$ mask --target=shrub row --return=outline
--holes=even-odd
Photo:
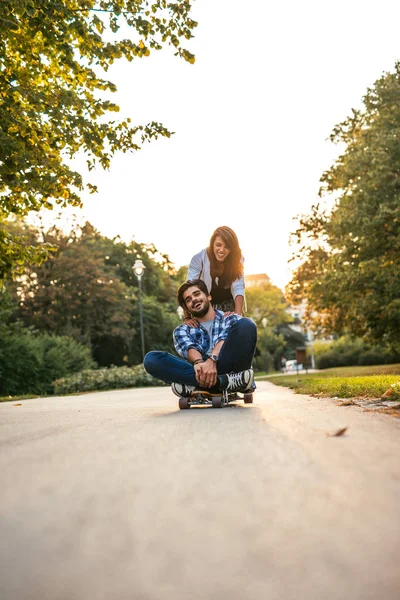
[[[144,370],[143,365],[138,365],[134,367],[116,367],[104,368],[96,370],[86,370],[68,377],[59,379],[54,382],[54,394],[68,394],[72,393],[105,390],[129,388],[134,387],[157,386],[165,385],[160,381],[155,379]]]
[[[316,368],[323,369],[345,366],[389,364],[398,362],[400,357],[386,347],[368,346],[362,339],[353,339],[344,337],[325,345],[316,343],[315,350]]]
[[[96,365],[92,359],[90,349],[70,338],[61,336],[52,336],[48,334],[35,335],[28,331],[11,332],[5,331],[0,331],[0,395],[48,394],[53,392],[52,382],[56,379],[85,369],[92,368]]]

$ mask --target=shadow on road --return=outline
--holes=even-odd
[[[177,407],[176,411],[165,413],[160,413],[153,416],[160,417],[177,417],[182,418],[184,414],[190,414],[195,412],[198,414],[202,412],[205,414],[210,411],[217,412],[223,412],[225,417],[228,414],[240,413],[243,414],[247,411],[258,408],[255,404],[246,406],[242,404],[230,403],[222,409],[215,409],[210,405],[205,405],[203,406],[199,405],[193,406],[189,409],[181,410]]]

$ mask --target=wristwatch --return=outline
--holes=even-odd
[[[217,363],[219,359],[219,357],[215,354],[213,354],[208,357],[209,358],[215,363]]]

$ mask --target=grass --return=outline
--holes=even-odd
[[[298,375],[289,375],[283,374],[267,376],[263,378],[275,384],[288,387],[301,394],[313,394],[326,397],[338,397],[342,398],[361,397],[379,398],[394,384],[400,382],[400,364],[394,365],[385,365],[353,367],[345,367],[328,369],[314,373]]]

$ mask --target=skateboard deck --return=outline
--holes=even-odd
[[[213,408],[223,408],[231,402],[238,400],[243,400],[245,404],[253,403],[253,392],[242,393],[234,392],[230,393],[224,392],[216,394],[212,394],[203,390],[194,390],[189,397],[179,397],[179,407],[181,410],[188,409],[192,406],[201,405],[212,405]]]

